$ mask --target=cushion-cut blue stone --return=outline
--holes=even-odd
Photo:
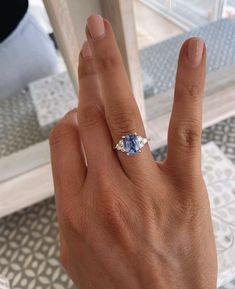
[[[140,149],[140,143],[137,136],[133,134],[130,134],[126,135],[123,139],[124,148],[126,152],[127,153],[132,155],[138,153]]]

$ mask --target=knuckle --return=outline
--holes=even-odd
[[[86,65],[79,65],[78,69],[78,73],[79,79],[87,78],[87,77],[95,75],[96,73],[94,66],[95,65],[89,64],[91,63],[86,63]]]
[[[101,108],[93,104],[89,104],[91,105],[84,105],[79,108],[78,118],[79,124],[80,127],[89,128],[93,127],[98,125],[102,116],[102,112]]]
[[[107,197],[103,202],[102,209],[105,222],[110,231],[111,231],[117,235],[121,235],[125,232],[124,228],[129,222],[130,215],[129,213],[129,209],[127,205],[120,197],[116,196],[113,196],[109,198]]]
[[[197,220],[200,215],[201,210],[200,205],[195,198],[184,195],[183,195],[179,201],[178,212],[178,216],[181,216],[183,221],[188,220],[193,221]]]
[[[181,129],[180,136],[180,140],[182,145],[187,148],[193,148],[197,146],[199,142],[201,133],[200,132],[199,130],[191,128],[183,128],[185,129]]]
[[[194,83],[190,84],[182,82],[182,83],[179,87],[180,94],[185,96],[185,97],[190,99],[191,100],[200,100],[202,95],[202,91],[201,87],[199,83]]]
[[[68,127],[63,123],[59,123],[61,124],[57,124],[52,130],[49,137],[50,144],[54,146],[55,145],[61,142],[61,139],[63,139],[64,135],[68,133],[67,131]]]
[[[72,111],[68,113],[52,130],[49,137],[49,141],[51,146],[56,146],[56,145],[61,143],[62,140],[66,139],[66,136],[69,134],[75,129],[75,124],[73,120],[72,122],[72,117],[74,117],[74,111]]]
[[[178,127],[174,127],[172,131],[175,132],[171,134],[171,135],[173,139],[171,140],[178,142],[182,147],[187,149],[187,148],[191,149],[198,146],[200,144],[201,134],[201,128],[199,124],[195,121],[191,121],[187,123],[179,126]]]
[[[108,114],[111,116],[107,116],[108,123],[110,124],[112,130],[118,134],[134,133],[136,129],[136,121],[137,117],[135,112],[130,112],[132,111],[128,112],[115,112]]]
[[[99,55],[96,59],[96,64],[97,68],[101,73],[104,72],[113,70],[119,67],[120,67],[121,63],[120,57],[112,52],[107,52],[106,50],[106,52]]]

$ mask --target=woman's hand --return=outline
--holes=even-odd
[[[202,102],[205,74],[206,52],[202,40],[193,37],[183,44],[179,58],[173,109],[169,126],[168,139],[168,153],[165,162],[155,162],[153,158],[148,144],[143,147],[142,152],[131,156],[112,149],[124,134],[135,133],[145,137],[145,131],[137,105],[133,96],[111,26],[108,21],[98,16],[92,16],[88,18],[86,35],[88,39],[80,54],[78,71],[80,91],[80,103],[78,109],[67,114],[53,130],[50,139],[52,164],[61,241],[61,262],[79,289],[164,289],[169,288],[194,289],[215,289],[217,272],[216,253],[207,191],[201,172],[201,158],[200,154],[202,121]]]

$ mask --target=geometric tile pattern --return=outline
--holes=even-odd
[[[29,84],[29,89],[35,108],[39,125],[43,129],[49,125],[53,124],[59,120],[64,116],[66,112],[72,109],[77,106],[77,97],[73,87],[72,82],[67,72],[55,74],[50,76],[36,81]]]
[[[9,280],[12,289],[75,289],[71,281],[66,274],[60,264],[59,259],[59,251],[58,228],[56,217],[54,198],[50,198],[42,202],[0,219],[0,274]],[[202,137],[202,142],[206,143],[213,140],[223,152],[235,163],[235,150],[234,146],[235,126],[235,117],[232,117],[208,128],[203,130]],[[166,152],[166,147],[154,150],[153,154],[157,160],[161,160],[165,158]],[[220,289],[235,289],[235,281],[233,281]]]
[[[1,275],[6,277],[9,281],[12,289],[32,289],[36,288],[45,289],[52,289],[73,288],[72,283],[61,267],[59,261],[58,225],[56,219],[56,215],[54,199],[51,198],[47,200],[9,216],[0,220],[0,269]]]
[[[42,135],[37,119],[33,103],[30,95],[28,90],[24,90],[21,94],[16,96],[0,100],[0,158],[8,155],[12,153],[20,150],[46,139],[47,137]]]
[[[202,142],[203,144],[208,142],[209,141],[213,141],[217,144],[227,157],[231,159],[234,164],[235,164],[235,116],[224,120],[209,127],[204,129],[202,135]]]
[[[235,274],[235,215],[235,167],[233,164],[218,147],[214,142],[210,142],[202,146],[202,173],[207,187],[210,204],[212,218],[218,258],[218,268],[219,276],[218,283],[219,285],[224,284],[234,278]]]
[[[143,79],[144,93],[146,97],[158,94],[169,89],[174,85],[178,56],[181,45],[188,38],[194,36],[202,37],[204,39],[207,49],[207,71],[210,72],[231,64],[235,63],[235,21],[228,19],[221,19],[223,20],[216,21],[202,27],[197,28],[190,31],[145,48],[140,51],[140,57],[143,74]]]

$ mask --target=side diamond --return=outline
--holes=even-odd
[[[140,136],[138,136],[139,144],[140,144],[140,148],[141,148],[149,141],[147,139]]]
[[[125,152],[125,150],[123,140],[120,140],[116,146],[116,149],[121,151],[124,152]]]

